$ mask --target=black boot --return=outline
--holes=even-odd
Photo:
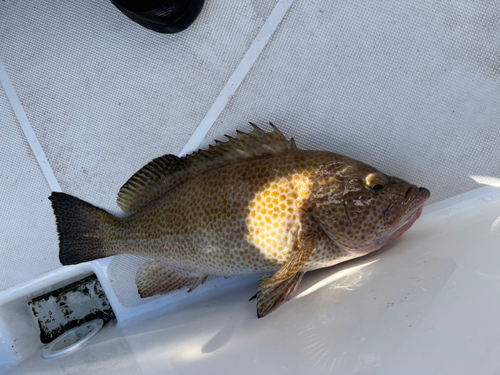
[[[160,33],[176,33],[184,30],[192,24],[199,14],[204,4],[204,0],[111,0],[112,3],[123,13],[132,20],[147,28]]]

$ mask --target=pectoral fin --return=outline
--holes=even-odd
[[[313,252],[316,246],[316,240],[317,238],[315,232],[305,236],[300,243],[293,251],[291,255],[289,260],[273,275],[266,282],[264,286],[266,287],[270,287],[277,283],[283,282],[293,276],[298,273],[308,260]]]
[[[163,295],[185,287],[189,288],[188,292],[190,292],[205,282],[208,276],[202,276],[194,274],[190,271],[172,267],[160,261],[153,261],[142,264],[139,268],[136,275],[136,281],[138,292],[142,298],[150,297],[156,295]]]
[[[256,294],[253,298],[257,298],[257,312],[258,318],[262,318],[276,309],[292,297],[305,272],[297,272],[291,277],[281,282],[277,282],[268,287],[265,286],[272,276],[270,274],[261,276],[258,283],[258,290]]]
[[[257,313],[259,318],[263,317],[276,309],[291,298],[305,273],[302,269],[309,259],[316,247],[317,240],[317,236],[315,232],[311,231],[311,227],[306,221],[302,221],[297,234],[298,239],[287,262],[273,275],[268,274],[263,276],[259,279],[257,291],[256,295],[252,299],[257,297]]]

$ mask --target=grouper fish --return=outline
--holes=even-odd
[[[395,240],[408,230],[421,214],[424,202],[430,197],[430,192],[396,177],[388,176],[367,164],[332,152],[303,150],[298,149],[292,137],[289,141],[272,123],[272,131],[266,132],[252,124],[254,129],[248,133],[238,132],[236,137],[226,136],[229,140],[181,158],[173,155],[165,155],[151,161],[130,178],[118,192],[117,204],[128,216],[118,217],[70,195],[55,192],[50,196],[59,235],[59,259],[63,265],[72,265],[114,255],[131,254],[146,257],[152,260],[141,265],[136,276],[136,284],[141,298],[164,294],[183,288],[192,290],[204,282],[208,276],[231,276],[265,273],[259,280],[256,293],[258,318],[265,316],[290,299],[306,272],[330,266],[370,253]]]

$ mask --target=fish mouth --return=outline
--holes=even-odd
[[[408,206],[408,210],[411,210],[412,208],[421,206],[424,202],[428,200],[430,196],[430,192],[427,188],[421,187],[417,188],[416,186],[411,186],[407,191],[405,195],[404,204]]]
[[[393,202],[386,211],[386,214],[389,214],[392,207],[401,207],[401,215],[391,220],[386,220],[386,224],[390,227],[402,226],[400,224],[409,220],[408,217],[412,215],[415,210],[422,206],[425,201],[430,198],[430,191],[425,188],[412,185],[407,190],[404,197],[402,199],[398,199]]]
[[[389,243],[395,241],[407,231],[421,215],[423,208],[423,204],[430,198],[430,191],[427,189],[422,187],[418,188],[415,186],[411,186],[406,193],[403,204],[407,207],[406,212],[400,220],[392,226],[398,226],[398,228],[388,235],[373,241],[368,248],[358,251],[351,251],[351,252],[361,256],[377,250]]]
[[[427,188],[412,186],[406,192],[403,205],[407,207],[405,214],[399,222],[394,224],[400,227],[390,234],[375,241],[375,245],[379,246],[379,248],[397,239],[411,227],[420,216],[423,209],[423,204],[430,198],[430,192]]]

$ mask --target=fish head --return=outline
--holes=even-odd
[[[333,162],[320,168],[312,179],[312,186],[310,198],[312,203],[308,208],[315,220],[337,246],[357,256],[366,254],[376,250],[398,238],[411,227],[421,214],[425,202],[430,196],[429,190],[415,185],[396,177],[388,176],[374,168],[358,161],[336,155]]]

